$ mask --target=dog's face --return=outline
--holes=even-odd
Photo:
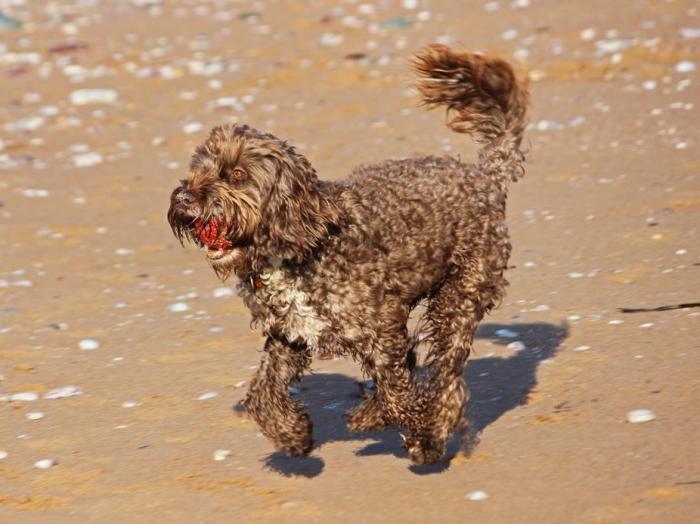
[[[196,148],[190,164],[190,177],[181,181],[171,196],[168,220],[175,235],[181,242],[190,241],[203,248],[215,272],[224,280],[232,271],[241,276],[251,270],[246,264],[258,267],[273,258],[300,263],[317,247],[337,218],[337,210],[323,194],[315,172],[306,158],[282,140],[244,125],[237,124],[215,127],[203,144]]]
[[[198,245],[206,252],[207,258],[218,275],[224,278],[232,271],[236,271],[242,262],[246,248],[250,246],[261,223],[263,210],[270,197],[275,181],[277,168],[270,150],[271,142],[269,136],[242,125],[215,127],[205,142],[196,149],[190,164],[190,177],[182,180],[180,185],[172,192],[168,220],[175,235],[181,242],[190,241]]]

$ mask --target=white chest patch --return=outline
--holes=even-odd
[[[276,331],[283,335],[290,341],[303,340],[312,351],[319,351],[318,343],[321,332],[328,327],[328,323],[319,317],[316,311],[309,303],[309,298],[307,293],[299,288],[299,281],[291,277],[285,270],[278,267],[272,267],[262,271],[259,275],[261,286],[242,284],[241,294],[246,304],[250,308],[253,319],[253,323],[259,325],[265,332]]]

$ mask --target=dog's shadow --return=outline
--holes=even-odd
[[[523,342],[526,347],[506,358],[492,356],[480,357],[477,353],[469,360],[465,374],[465,379],[470,390],[470,430],[475,441],[479,433],[510,410],[527,403],[529,394],[537,384],[536,369],[541,362],[554,356],[561,344],[568,337],[568,326],[542,323],[504,325],[487,323],[482,325],[477,332],[476,339],[488,339],[497,344],[506,345],[516,340]],[[359,457],[386,454],[406,458],[400,444],[400,438],[396,429],[383,432],[352,433],[345,426],[342,414],[361,402],[357,381],[343,374],[308,374],[303,380],[297,398],[306,404],[314,424],[314,441],[317,449],[328,443],[340,441],[372,442],[355,452]],[[316,456],[301,458],[291,458],[284,452],[276,452],[266,457],[265,462],[266,467],[283,475],[313,477],[319,475],[325,466],[323,460]],[[445,461],[435,465],[409,468],[416,474],[427,474],[441,472],[449,467],[449,460],[459,451],[459,442],[454,438],[448,447]],[[497,336],[504,333],[512,337]]]

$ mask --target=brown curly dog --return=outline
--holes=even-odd
[[[247,394],[244,406],[275,445],[299,456],[312,450],[312,423],[303,405],[291,398],[289,388],[311,363],[314,352],[353,356],[376,385],[376,392],[348,415],[348,426],[355,431],[377,430],[393,424],[404,432],[404,447],[414,464],[439,462],[453,432],[458,429],[467,441],[466,403],[469,395],[462,377],[478,322],[503,298],[507,283],[504,274],[511,249],[505,219],[507,184],[523,175],[521,143],[529,97],[526,84],[519,81],[507,62],[477,54],[457,53],[442,45],[431,45],[413,57],[419,92],[426,106],[447,106],[448,126],[459,133],[470,133],[481,146],[477,164],[467,165],[455,158],[431,156],[388,161],[356,168],[344,182],[320,181],[308,160],[285,141],[242,124],[217,126],[195,152],[190,165],[191,174],[172,194],[168,218],[176,237],[202,246],[215,272],[224,280],[232,271],[239,279],[238,291],[267,338],[263,359]],[[426,304],[424,323],[428,330],[429,348],[422,370],[415,369],[415,341],[407,332],[409,313],[420,301]]]

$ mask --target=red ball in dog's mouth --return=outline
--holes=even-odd
[[[232,248],[232,242],[226,238],[227,230],[225,218],[220,221],[215,216],[211,220],[204,224],[198,217],[195,221],[195,230],[197,237],[203,245],[207,247],[207,254],[208,258],[216,260],[221,258],[227,254]]]

